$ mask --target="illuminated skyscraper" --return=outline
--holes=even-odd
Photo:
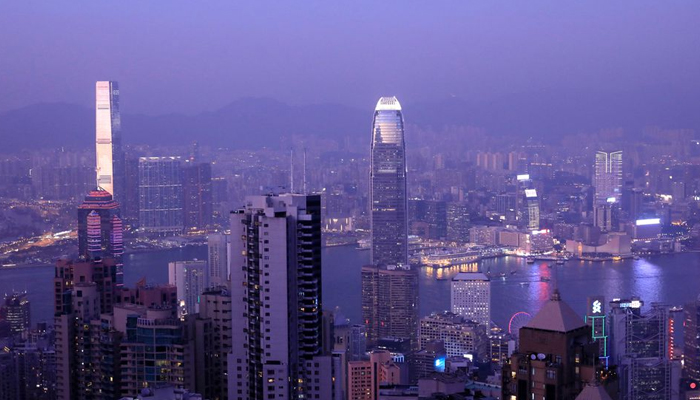
[[[381,97],[378,102],[375,109],[372,130],[370,178],[371,241],[371,264],[397,265],[408,263],[407,226],[406,164],[405,159],[404,124],[400,104],[395,97]]]
[[[123,282],[123,225],[120,215],[119,205],[108,191],[101,188],[96,188],[85,197],[84,201],[78,208],[78,236],[79,256],[85,260],[93,260],[103,258],[113,258],[116,263],[116,282],[119,287]]]
[[[451,290],[451,309],[454,314],[462,316],[486,327],[487,330],[490,329],[491,313],[491,283],[489,278],[483,273],[459,273],[452,279]]]
[[[595,204],[604,204],[608,202],[615,203],[619,203],[622,195],[622,151],[607,152],[601,151],[596,152],[595,165],[594,185],[595,189]]]
[[[121,134],[121,126],[119,106],[119,90],[117,82],[109,81],[97,81],[96,86],[96,184],[114,196],[115,200],[120,200],[124,193],[124,156],[122,151]]]
[[[140,157],[139,162],[139,228],[145,232],[156,233],[162,235],[182,233],[184,226],[182,169],[180,157]]]

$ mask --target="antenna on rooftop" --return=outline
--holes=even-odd
[[[306,156],[307,154],[306,149],[304,146],[303,153],[303,194],[307,194],[306,181]]]
[[[290,193],[294,193],[294,152],[293,148],[290,148]]]

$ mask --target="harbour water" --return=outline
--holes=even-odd
[[[459,268],[442,269],[422,268],[420,272],[420,315],[450,309],[450,278],[460,270],[490,272],[492,279],[492,320],[504,328],[513,314],[520,311],[535,313],[548,298],[554,288],[559,288],[564,299],[579,313],[584,314],[588,296],[601,295],[609,300],[637,295],[647,304],[661,302],[671,305],[681,305],[696,298],[700,293],[700,253],[681,253],[647,258],[605,262],[591,262],[571,260],[563,265],[557,265],[552,261],[539,261],[529,265],[524,258],[508,257],[488,259]],[[340,308],[341,313],[355,322],[361,321],[360,267],[369,262],[369,252],[358,250],[353,246],[326,247],[323,252],[323,304],[326,309]],[[55,271],[52,266],[0,269],[0,290],[3,294],[13,290],[27,290],[32,306],[32,320],[51,322],[53,306],[52,280]],[[125,285],[132,285],[144,276],[149,283],[167,283],[167,262],[179,260],[206,259],[206,247],[199,246],[128,254],[125,259]]]

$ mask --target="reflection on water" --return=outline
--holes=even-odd
[[[700,292],[700,253],[684,253],[637,260],[624,260],[597,263],[571,260],[560,266],[548,261],[527,264],[524,259],[516,257],[502,257],[446,268],[422,268],[419,274],[420,315],[450,309],[450,279],[459,272],[487,272],[492,278],[492,320],[504,327],[512,315],[520,310],[534,314],[549,297],[554,288],[559,288],[563,297],[579,314],[585,311],[587,296],[604,295],[608,301],[616,297],[623,298],[638,295],[648,304],[652,302],[663,302],[670,305],[679,305],[695,299]],[[357,250],[351,246],[328,247],[323,250],[323,307],[329,310],[339,306],[345,316],[356,322],[360,321],[361,301],[360,268],[369,262],[369,252]],[[15,290],[28,290],[32,308],[33,321],[51,321],[53,300],[52,291],[53,266],[15,269],[0,269],[0,292],[5,293]],[[167,283],[167,263],[178,260],[207,259],[206,246],[144,253],[130,254],[125,260],[125,284],[131,285],[145,275],[147,282]]]

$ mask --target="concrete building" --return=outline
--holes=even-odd
[[[229,291],[226,287],[215,287],[202,292],[199,310],[195,324],[195,371],[196,375],[195,384],[195,390],[203,395],[205,399],[219,400],[228,398],[228,381],[227,377],[228,365],[228,355],[231,350],[233,339],[231,335],[232,323],[232,301]]]
[[[168,265],[169,284],[177,287],[178,307],[178,316],[190,314],[194,314],[199,312],[200,296],[210,285],[207,261],[180,261],[170,262]]]
[[[211,164],[207,163],[196,163],[188,161],[184,163],[182,172],[183,178],[183,203],[184,223],[185,229],[192,231],[204,231],[212,225],[213,210],[212,191],[212,179]]]
[[[548,399],[561,400],[573,398],[582,391],[585,383],[594,379],[598,357],[597,346],[591,342],[586,323],[561,298],[559,292],[555,291],[551,298],[519,333],[519,347],[503,370],[502,399]]]
[[[179,157],[140,157],[139,162],[139,229],[147,233],[163,235],[177,234],[183,232],[184,226],[182,165]]]
[[[489,357],[488,347],[489,341],[486,332],[486,327],[475,322],[468,320],[461,316],[448,312],[434,313],[421,319],[419,329],[419,348],[424,349],[429,342],[442,341],[444,345],[447,357],[461,357],[470,358],[476,361],[488,361]]]
[[[491,297],[490,280],[484,273],[459,273],[452,278],[451,287],[451,309],[452,313],[462,316],[467,319],[475,322],[485,327],[485,329],[490,329],[491,317]]]
[[[208,261],[209,281],[211,286],[227,285],[229,278],[229,245],[230,235],[219,233],[209,234],[207,238],[208,250]]]
[[[700,295],[695,301],[685,304],[683,308],[684,312],[684,333],[683,354],[684,364],[683,377],[700,383]]]
[[[235,339],[228,357],[228,396],[230,400],[267,399],[317,398],[332,399],[342,388],[342,382],[329,376],[336,373],[334,358],[322,353],[323,339],[321,260],[321,201],[318,195],[281,194],[247,197],[245,207],[231,213],[231,256],[230,260],[232,311],[232,335]],[[313,374],[323,365],[323,380]]]
[[[452,241],[461,242],[469,242],[469,236],[470,218],[469,209],[466,203],[456,202],[449,202],[446,207],[447,221],[447,239]]]
[[[418,309],[418,279],[417,270],[408,266],[382,266],[370,265],[362,267],[361,275],[362,295],[362,318],[365,324],[367,332],[367,341],[370,346],[375,346],[380,339],[390,337],[408,340],[412,349],[417,348]]]
[[[12,335],[18,336],[30,328],[31,324],[31,307],[26,292],[14,292],[6,295],[1,310],[2,314],[9,325],[10,333]]]

